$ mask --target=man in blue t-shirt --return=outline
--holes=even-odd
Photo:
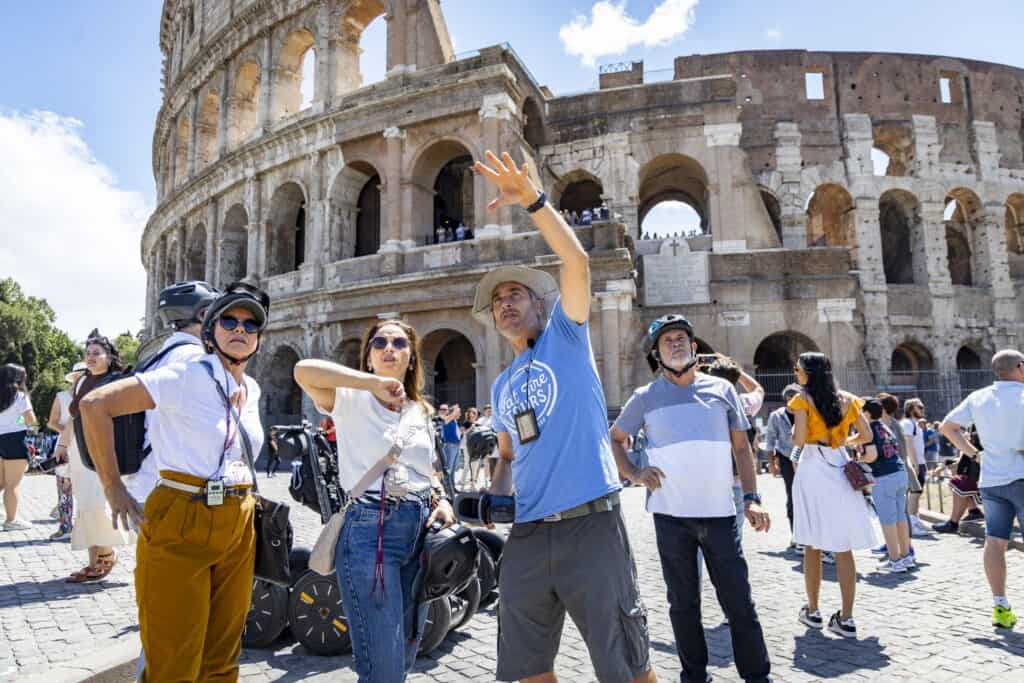
[[[599,682],[656,681],[650,661],[646,611],[640,598],[635,567],[619,505],[619,480],[610,447],[606,405],[589,338],[591,287],[588,255],[564,220],[529,179],[527,166],[517,167],[510,156],[487,153],[487,164],[477,162],[474,168],[501,192],[488,209],[517,204],[526,210],[549,247],[561,259],[560,286],[544,271],[518,266],[500,267],[483,278],[476,292],[473,314],[482,324],[493,325],[512,347],[516,357],[492,386],[493,428],[498,434],[499,457],[489,494],[516,495],[515,522],[503,551],[500,587],[497,680],[555,681],[553,670],[566,611],[584,636]]]

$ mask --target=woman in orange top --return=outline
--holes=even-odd
[[[828,357],[820,353],[805,353],[800,356],[794,372],[803,391],[789,401],[788,408],[794,415],[794,464],[796,471],[793,485],[794,541],[805,546],[804,569],[807,604],[800,611],[799,620],[807,626],[820,629],[824,624],[818,608],[822,571],[821,563],[822,551],[832,551],[835,555],[842,598],[842,610],[833,614],[828,625],[829,630],[844,637],[856,637],[856,629],[852,615],[856,580],[856,569],[852,550],[873,548],[879,541],[871,511],[864,496],[850,485],[842,469],[848,459],[845,448],[870,442],[872,438],[870,427],[862,413],[863,402],[859,398],[837,389]]]

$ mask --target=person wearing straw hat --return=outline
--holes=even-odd
[[[492,326],[510,343],[516,358],[492,385],[493,427],[498,436],[500,458],[487,496],[516,494],[515,521],[501,556],[497,680],[556,681],[553,670],[566,611],[577,625],[586,642],[598,681],[656,681],[650,658],[646,611],[639,594],[637,575],[619,503],[620,482],[611,450],[603,389],[596,368],[589,332],[591,291],[589,257],[572,230],[530,179],[528,165],[518,166],[506,152],[500,159],[488,150],[485,163],[478,160],[473,168],[500,192],[487,209],[518,205],[527,211],[544,240],[561,261],[560,282],[544,271],[521,266],[503,266],[488,273],[477,287],[472,314],[485,326]]]
[[[66,389],[58,392],[51,406],[47,426],[60,435],[54,449],[54,454],[60,463],[55,469],[55,477],[58,496],[58,503],[55,511],[59,524],[58,530],[49,536],[49,540],[58,541],[70,539],[73,525],[73,489],[68,458],[67,439],[74,437],[69,433],[65,438],[65,433],[71,422],[70,407],[73,398],[70,391]],[[74,387],[77,382],[87,371],[86,364],[80,360],[64,378],[69,387]]]

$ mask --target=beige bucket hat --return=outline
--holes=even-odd
[[[492,295],[495,288],[501,284],[508,282],[515,282],[528,288],[544,301],[546,313],[550,314],[559,294],[557,282],[553,276],[542,270],[521,266],[502,266],[488,273],[480,282],[476,290],[472,313],[475,318],[484,325],[493,325],[492,308]]]

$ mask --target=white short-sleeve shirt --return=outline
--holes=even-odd
[[[136,376],[153,400],[159,418],[150,428],[148,434],[153,450],[149,457],[154,459],[157,471],[169,470],[205,479],[224,479],[226,484],[251,483],[252,479],[242,448],[242,439],[234,419],[230,418],[221,396],[203,363],[211,364],[215,379],[233,399],[241,389],[216,355],[209,354],[189,362],[172,364]],[[246,375],[244,379],[246,396],[241,413],[242,424],[249,437],[254,457],[261,451],[264,437],[259,411],[260,388],[255,380]]]
[[[911,455],[915,465],[922,465],[926,464],[924,443],[924,430],[918,425],[916,420],[911,418],[904,418],[900,423],[905,435],[912,442],[913,446]]]
[[[0,412],[0,434],[8,434],[27,430],[27,426],[23,420],[23,413],[32,409],[31,401],[28,395],[24,392],[18,391],[11,405],[4,410]]]
[[[427,416],[418,404],[412,403],[400,414],[384,407],[369,391],[347,388],[336,388],[334,408],[330,413],[336,425],[339,477],[342,488],[348,492],[393,446],[395,431],[401,419],[401,434],[406,444],[399,460],[408,470],[411,487],[416,490],[429,488],[433,471],[434,439],[433,428]],[[369,487],[368,491],[380,491],[379,477]]]

